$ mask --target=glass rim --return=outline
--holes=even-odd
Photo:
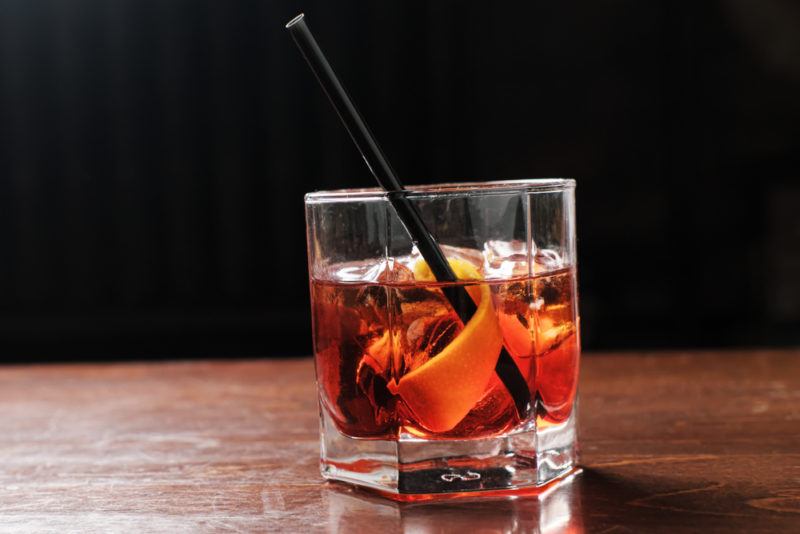
[[[576,184],[575,178],[537,178],[535,179],[519,179],[488,181],[462,182],[450,182],[421,185],[410,185],[405,187],[409,197],[479,196],[500,194],[557,192],[575,188]],[[377,187],[369,188],[353,188],[317,191],[306,193],[304,198],[306,203],[314,203],[352,201],[367,201],[386,200],[389,193]]]

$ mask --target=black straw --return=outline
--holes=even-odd
[[[302,13],[285,25],[315,75],[379,185],[388,192],[388,198],[438,282],[457,282],[457,278],[438,244],[425,225],[419,212],[407,196],[406,191],[366,123],[337,77],[307,26]],[[503,348],[498,359],[495,369],[514,400],[520,419],[527,415],[530,405],[530,395],[526,381],[508,352]],[[443,286],[443,291],[464,324],[475,314],[476,306],[463,286]]]

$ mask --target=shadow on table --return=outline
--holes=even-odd
[[[492,533],[529,532],[544,534],[606,531],[617,532],[657,531],[683,529],[693,531],[720,532],[742,527],[749,514],[744,511],[726,512],[727,506],[717,512],[709,502],[709,494],[702,487],[682,489],[691,484],[675,479],[634,480],[585,469],[581,474],[566,480],[539,495],[529,496],[418,503],[396,503],[367,492],[334,483],[325,484],[323,499],[327,504],[329,529],[333,532],[374,532],[378,531],[415,533],[472,532]]]

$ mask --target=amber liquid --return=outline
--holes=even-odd
[[[456,426],[446,431],[434,432],[424,426],[401,396],[392,393],[390,385],[434,358],[461,333],[464,326],[441,291],[442,284],[416,281],[407,276],[401,281],[367,283],[311,280],[311,290],[317,377],[322,407],[342,433],[350,437],[392,439],[404,434],[429,439],[453,439],[480,438],[504,433],[525,422],[520,420],[510,395],[496,374],[492,376],[482,396]],[[462,284],[489,286],[495,318],[502,334],[504,345],[526,379],[535,407],[533,414],[544,425],[564,422],[572,411],[578,375],[579,349],[575,272],[571,267],[502,281],[466,282]]]

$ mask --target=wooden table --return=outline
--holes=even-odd
[[[311,360],[20,366],[0,368],[0,532],[358,532],[653,532],[664,531],[717,532],[800,532],[800,351],[584,355],[580,422],[584,472],[540,498],[402,506],[341,485],[323,483],[318,473],[317,406]]]

